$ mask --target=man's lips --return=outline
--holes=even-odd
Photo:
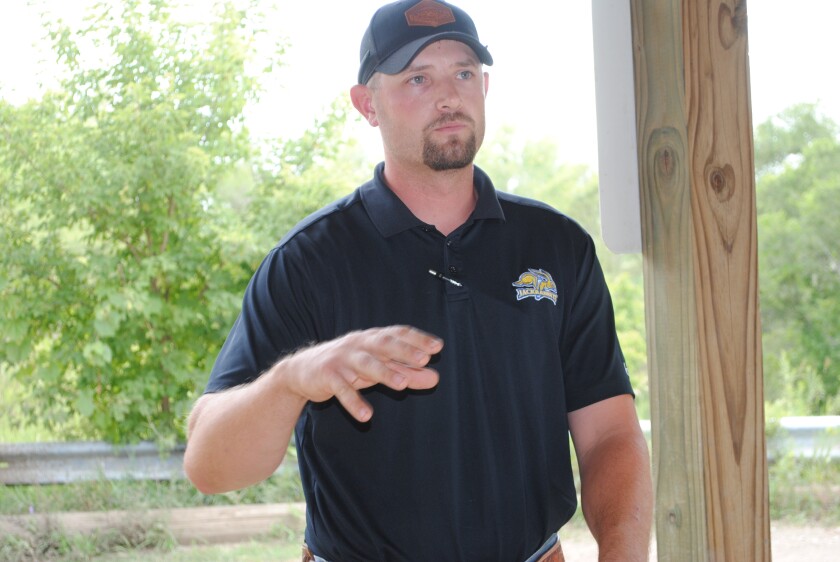
[[[444,125],[442,125],[434,129],[435,131],[445,133],[457,132],[465,128],[466,124],[462,122],[451,122]]]
[[[453,115],[448,117],[438,120],[429,127],[430,130],[443,133],[451,133],[459,131],[469,126],[472,122],[472,120],[464,115]]]

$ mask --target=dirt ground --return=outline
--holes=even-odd
[[[96,559],[100,562],[157,562],[162,559],[168,562],[214,562],[235,560],[239,562],[260,562],[269,559],[285,562],[300,562],[299,542],[270,541],[263,543],[246,543],[180,547],[166,554],[132,551]],[[829,528],[823,527],[773,523],[771,528],[772,558],[773,562],[825,562],[840,561],[840,527]],[[597,562],[597,547],[586,529],[574,528],[560,534],[567,562]],[[655,543],[651,551],[650,562],[657,562]],[[737,560],[733,562],[751,562]]]
[[[296,562],[300,560],[299,549],[301,538],[298,533],[292,533],[284,540],[261,542],[257,538],[269,529],[268,523],[277,522],[283,516],[292,517],[288,529],[303,528],[300,516],[304,507],[300,503],[298,512],[288,506],[244,506],[204,508],[201,516],[192,515],[203,524],[198,527],[214,529],[215,537],[221,532],[220,527],[209,524],[221,520],[225,528],[232,527],[246,529],[247,533],[217,541],[224,544],[200,546],[183,546],[164,554],[157,552],[130,551],[96,560],[143,562],[164,559],[174,562],[243,561],[259,561],[270,559],[286,562]],[[795,524],[786,522],[774,521],[771,525],[772,561],[777,562],[840,562],[840,526],[829,527],[812,523]],[[567,562],[596,562],[598,558],[597,546],[582,521],[574,521],[561,530],[560,539]],[[651,547],[650,562],[658,561],[655,540]],[[206,514],[207,510],[224,511],[214,519]],[[208,540],[206,533],[200,537],[196,535],[194,540]],[[91,514],[66,514],[71,517]],[[731,562],[751,562],[747,560],[734,560]],[[0,532],[4,529],[0,517]],[[232,514],[226,512],[231,509],[235,510]],[[240,525],[233,525],[238,520]]]
[[[805,526],[773,522],[771,526],[772,562],[823,562],[840,561],[840,527],[829,528],[817,526]],[[567,562],[597,562],[597,548],[594,541],[585,530],[576,529],[568,535],[561,534],[562,546]],[[650,561],[657,561],[655,541],[651,549]]]

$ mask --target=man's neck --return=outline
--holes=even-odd
[[[406,169],[390,163],[386,160],[384,175],[387,184],[416,217],[428,224],[434,225],[438,231],[446,236],[463,224],[473,212],[477,201],[477,196],[474,186],[474,173],[472,165],[457,170],[435,171],[427,168],[419,171]]]

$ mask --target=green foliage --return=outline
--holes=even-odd
[[[158,559],[175,547],[174,540],[167,523],[152,516],[149,510],[209,506],[296,502],[303,502],[299,476],[296,470],[286,470],[274,475],[259,484],[238,491],[208,496],[202,495],[185,479],[164,481],[104,480],[57,485],[0,487],[0,514],[9,515],[46,514],[46,525],[34,524],[24,536],[8,535],[0,538],[0,560],[87,560],[112,553],[135,556],[145,560],[141,551],[149,551],[149,559]],[[133,512],[132,525],[100,530],[88,535],[69,534],[51,524],[50,514],[58,512],[86,511],[111,511],[116,510]],[[286,538],[296,533],[279,525],[267,537]],[[296,544],[299,549],[299,538],[295,535]]]
[[[167,551],[165,557],[166,562],[263,562],[267,560],[274,560],[282,562],[297,562],[301,557],[301,545],[304,539],[302,532],[282,527],[268,534],[277,540],[263,540],[240,543],[182,547],[171,551]],[[157,552],[146,551],[142,552],[120,553],[95,559],[98,562],[159,562],[161,554]]]
[[[89,28],[76,33],[58,26],[51,33],[59,59],[72,71],[62,90],[15,109],[5,106],[1,130],[9,141],[1,157],[8,178],[3,191],[4,245],[3,316],[12,327],[4,331],[3,359],[12,364],[15,377],[30,381],[36,412],[48,426],[76,427],[81,435],[99,434],[113,441],[171,436],[200,375],[206,374],[213,347],[231,314],[232,300],[218,295],[231,292],[238,282],[221,265],[221,252],[207,226],[204,206],[221,162],[247,157],[240,116],[254,84],[243,75],[248,52],[245,34],[229,9],[222,14],[204,44],[189,45],[200,38],[199,31],[173,22],[164,3],[127,2],[117,18],[105,9]],[[85,68],[80,64],[80,40],[108,45],[113,64]],[[221,63],[214,52],[226,53]]]
[[[275,540],[262,540],[239,543],[182,547],[166,553],[165,558],[166,562],[263,562],[267,560],[275,560],[281,562],[297,562],[301,557],[301,545],[304,540],[303,532],[285,528],[281,528],[269,533],[269,537]],[[161,554],[147,551],[144,552],[121,553],[96,559],[96,562],[159,562]]]
[[[9,486],[0,487],[0,515],[23,515],[31,513],[82,512],[124,510],[140,512],[155,509],[250,504],[264,504],[304,501],[298,472],[290,468],[272,476],[260,483],[244,489],[223,494],[203,495],[186,479],[177,479],[161,481],[99,479],[95,481],[53,485]]]
[[[760,177],[769,171],[777,170],[792,156],[801,155],[811,142],[820,139],[836,138],[838,131],[836,125],[830,120],[821,118],[815,104],[798,104],[787,109],[777,116],[758,125],[755,134],[755,165],[757,173]]]
[[[813,105],[799,105],[760,125],[756,133],[756,157],[760,276],[761,302],[768,402],[788,402],[800,415],[819,415],[840,412],[840,245],[840,145],[840,129],[830,119],[820,117]]]
[[[826,455],[816,455],[811,458],[798,458],[789,453],[769,465],[770,516],[774,520],[784,520],[800,523],[820,523],[828,525],[837,525],[840,521],[840,463],[833,461]]]
[[[349,95],[335,101],[327,114],[318,119],[300,139],[280,142],[268,147],[261,153],[257,166],[257,183],[248,195],[250,224],[255,235],[264,240],[277,241],[301,219],[321,208],[324,204],[348,193],[372,176],[372,166],[365,159],[359,146],[346,136],[346,124],[355,111],[350,104]]]
[[[182,435],[182,420],[236,312],[241,290],[248,278],[240,261],[246,259],[251,270],[256,257],[231,254],[219,232],[242,220],[209,205],[221,177],[253,153],[242,116],[245,104],[256,96],[258,83],[246,70],[254,56],[255,31],[247,26],[247,13],[225,3],[209,23],[187,25],[174,20],[167,2],[130,0],[113,7],[99,4],[87,27],[77,32],[55,23],[50,32],[56,54],[68,74],[60,89],[16,108],[0,101],[0,182],[0,242],[5,250],[0,258],[0,359],[25,390],[27,400],[19,405],[25,418],[62,432],[65,438],[90,437],[119,441],[150,439],[171,441]],[[92,60],[90,45],[95,45],[103,60]]]
[[[9,535],[0,537],[0,559],[10,562],[24,562],[50,560],[77,561],[81,562],[106,553],[154,550],[158,555],[175,547],[176,543],[164,522],[140,517],[130,524],[115,528],[93,531],[87,534],[67,533],[47,519],[44,524],[34,525],[23,536]]]
[[[0,443],[19,443],[56,441],[54,434],[37,421],[22,425],[22,411],[21,404],[30,402],[28,388],[12,377],[6,365],[0,363]]]

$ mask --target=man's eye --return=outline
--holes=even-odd
[[[458,73],[458,77],[461,79],[468,79],[472,77],[474,75],[472,71],[468,70],[465,70]]]
[[[409,83],[414,84],[422,84],[426,81],[424,76],[412,76],[414,77],[409,78]]]

